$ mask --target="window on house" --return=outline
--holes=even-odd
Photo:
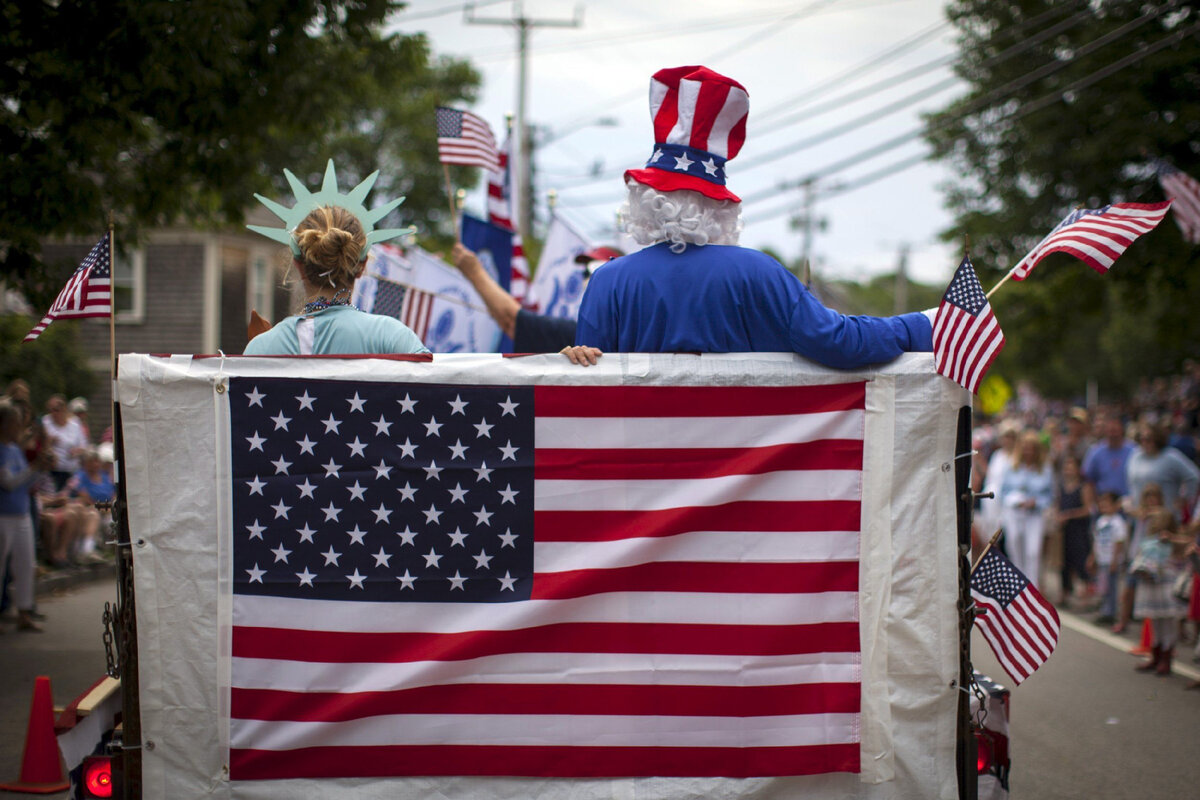
[[[267,257],[262,252],[257,252],[252,255],[247,284],[247,298],[248,308],[254,310],[267,319],[273,319],[274,281],[274,274]]]
[[[113,262],[112,277],[112,289],[115,317],[117,323],[141,323],[144,318],[145,294],[145,252],[139,249],[117,255]]]

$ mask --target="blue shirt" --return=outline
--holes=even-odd
[[[690,246],[682,253],[672,253],[668,243],[661,243],[614,260],[595,271],[580,306],[575,343],[613,352],[794,352],[832,368],[854,368],[889,361],[906,352],[932,350],[931,323],[923,313],[913,313],[887,318],[843,315],[822,305],[795,276],[767,254],[747,248],[720,245]]]
[[[571,319],[545,316],[521,309],[517,313],[513,343],[513,353],[557,353],[574,342],[576,331],[576,322]]]
[[[81,469],[68,482],[67,487],[73,495],[83,493],[92,502],[112,501],[116,492],[111,478],[105,470],[101,470],[99,477],[96,481],[91,480],[86,471]]]
[[[1027,466],[1012,465],[1005,473],[1000,486],[999,497],[1002,507],[1012,508],[1028,500],[1033,500],[1037,511],[1042,511],[1049,507],[1053,498],[1053,480],[1051,471],[1048,466],[1040,470],[1035,470]]]
[[[1083,477],[1094,486],[1097,495],[1110,491],[1121,497],[1128,496],[1129,490],[1126,475],[1126,466],[1129,458],[1135,447],[1131,442],[1125,441],[1114,449],[1104,441],[1094,444],[1085,457],[1082,467]],[[1140,498],[1134,497],[1135,502],[1140,502]]]
[[[30,509],[30,500],[28,488],[36,474],[28,470],[29,465],[21,448],[13,442],[0,445],[0,514],[9,515],[28,514]]]
[[[366,313],[350,306],[334,306],[311,315],[287,317],[249,342],[244,351],[245,355],[359,354],[422,353],[429,352],[414,332],[398,320],[387,316]],[[311,351],[306,351],[302,346],[297,324],[306,319],[311,320]]]

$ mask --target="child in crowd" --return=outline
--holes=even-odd
[[[1062,456],[1061,477],[1058,483],[1056,503],[1058,524],[1062,534],[1063,556],[1061,578],[1062,595],[1061,604],[1066,604],[1073,596],[1076,585],[1074,579],[1078,576],[1080,589],[1087,589],[1089,578],[1087,563],[1091,548],[1091,509],[1094,504],[1092,486],[1082,480],[1081,460],[1074,452],[1067,452]]]
[[[1137,671],[1154,672],[1161,676],[1169,675],[1180,622],[1187,610],[1186,602],[1175,597],[1172,590],[1176,581],[1189,567],[1187,557],[1188,539],[1177,535],[1178,526],[1172,513],[1164,509],[1151,513],[1147,519],[1146,536],[1140,543],[1136,554],[1130,566],[1130,571],[1138,580],[1135,597],[1135,615],[1152,621],[1153,635],[1151,659],[1137,666]]]
[[[76,546],[76,558],[80,561],[99,561],[104,559],[96,552],[97,536],[101,523],[109,520],[107,513],[102,514],[94,505],[99,502],[112,502],[114,495],[114,483],[98,451],[89,449],[81,457],[82,468],[68,480],[64,492],[77,510],[80,529]]]
[[[1088,563],[1088,570],[1096,576],[1097,592],[1102,599],[1099,620],[1104,623],[1111,623],[1116,613],[1117,591],[1121,576],[1129,533],[1127,523],[1119,511],[1119,497],[1114,491],[1104,491],[1098,497],[1099,516],[1094,524],[1092,553]]]
[[[1142,489],[1138,500],[1138,504],[1132,511],[1132,524],[1130,535],[1125,551],[1131,558],[1145,538],[1148,519],[1159,511],[1165,508],[1164,494],[1158,483],[1146,483]],[[1120,581],[1117,620],[1112,629],[1114,633],[1123,633],[1134,614],[1134,594],[1138,579],[1131,573],[1125,571]]]

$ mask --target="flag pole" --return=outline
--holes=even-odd
[[[110,279],[109,294],[110,292],[109,305],[110,366],[110,384],[115,385],[116,369],[115,342],[115,293],[112,278],[115,268],[114,216],[111,208],[108,213],[109,264]]]
[[[449,168],[447,164],[443,163],[442,165],[450,212],[456,240],[460,239],[458,215],[455,202],[455,194],[450,176]]]
[[[1015,271],[1016,267],[1015,267],[1007,273],[1001,280],[986,293],[985,298],[990,301],[991,296],[1006,282],[1011,278]]]
[[[998,528],[984,548],[979,557],[971,567],[970,574],[973,575],[978,566],[986,555],[999,540],[1003,533],[1003,528]]]

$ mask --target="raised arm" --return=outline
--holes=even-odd
[[[458,241],[451,250],[451,261],[469,281],[483,300],[489,313],[509,339],[515,336],[517,316],[520,309],[520,303],[499,285],[486,271],[475,253]]]

